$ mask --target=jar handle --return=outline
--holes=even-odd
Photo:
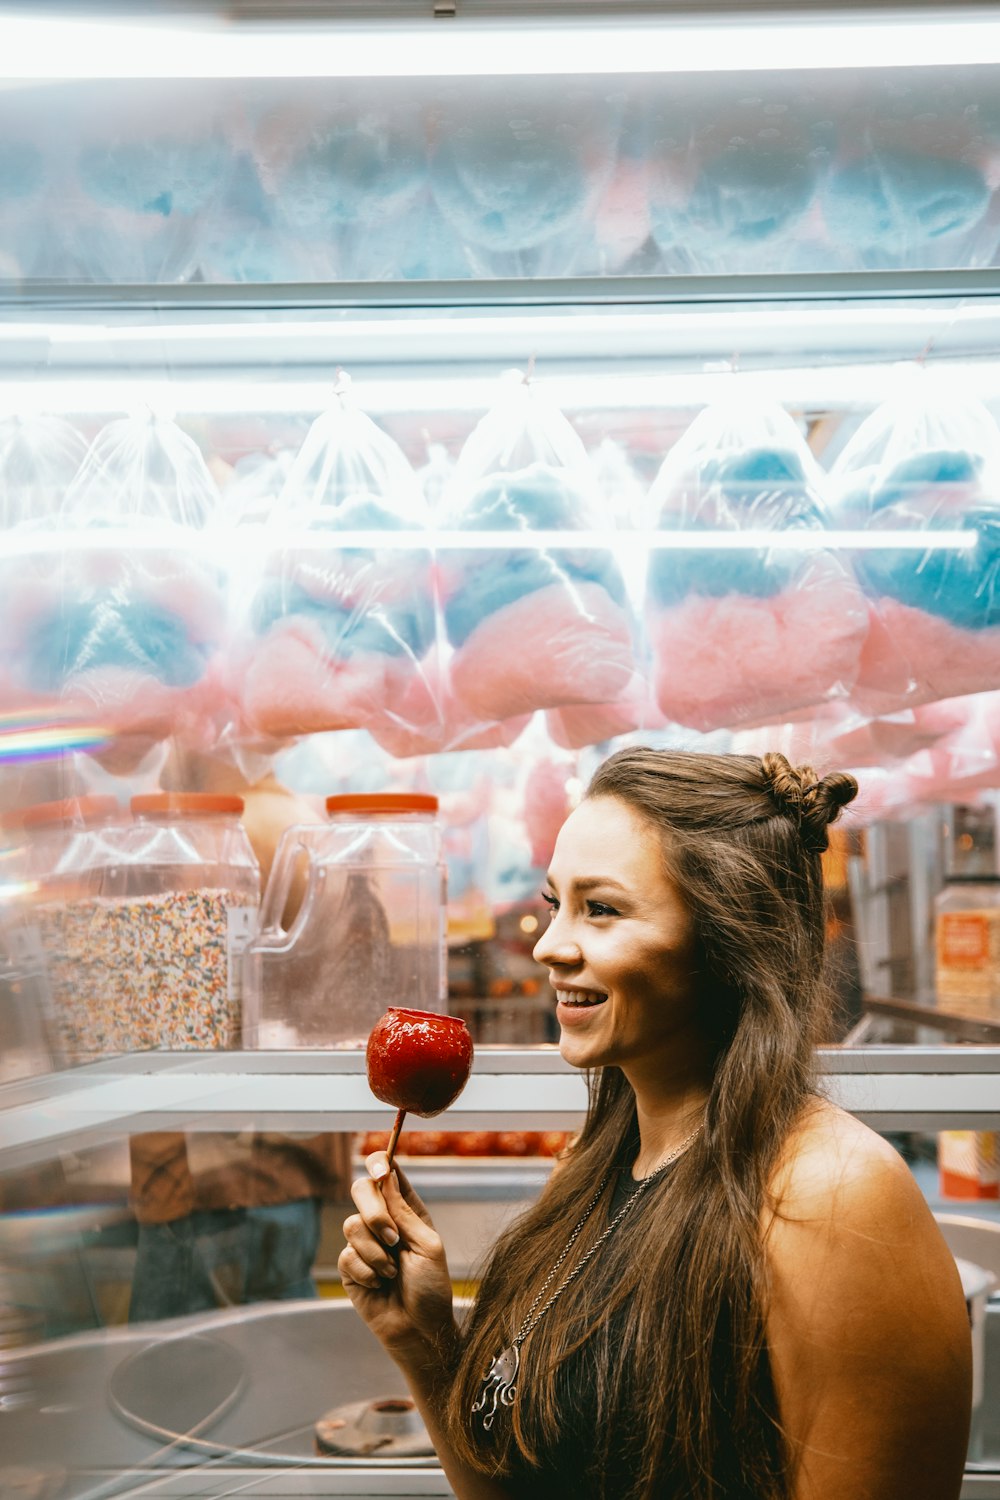
[[[307,836],[312,830],[311,825],[293,825],[285,830],[280,839],[261,906],[260,934],[286,937],[303,919],[309,907],[315,882],[315,868]],[[285,929],[282,922],[300,853],[304,855],[308,863],[308,880],[301,906],[290,928]]]

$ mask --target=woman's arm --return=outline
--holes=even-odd
[[[909,1170],[893,1149],[849,1116],[825,1107],[793,1156],[780,1187],[779,1208],[766,1233],[772,1294],[767,1333],[780,1414],[792,1461],[794,1500],[958,1500],[967,1448],[971,1401],[971,1339],[963,1294],[955,1263]]]
[[[443,1247],[422,1201],[398,1167],[387,1175],[385,1154],[377,1153],[366,1162],[372,1175],[353,1184],[352,1193],[358,1212],[344,1223],[347,1246],[338,1260],[342,1279],[350,1300],[402,1371],[457,1500],[511,1500],[508,1487],[459,1463],[447,1442],[443,1417],[458,1360],[459,1336],[454,1317],[451,1284]]]

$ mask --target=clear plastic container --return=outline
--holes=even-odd
[[[328,825],[290,827],[282,837],[264,899],[260,933],[249,949],[246,978],[245,1034],[248,1045],[264,1048],[363,1047],[373,1025],[389,1004],[400,1004],[428,1011],[446,1011],[446,871],[442,856],[435,796],[412,794],[358,794],[327,798]],[[305,864],[305,894],[297,915],[287,930],[281,922],[294,875]]]
[[[951,876],[936,901],[936,991],[938,1007],[958,1015],[989,1018],[1000,1018],[1000,875],[971,874]]]
[[[50,822],[40,822],[35,859],[49,863],[50,874],[39,877],[40,890],[34,917],[47,970],[55,1018],[67,1062],[83,1062],[111,1054],[150,1049],[225,1048],[240,1043],[243,953],[256,927],[259,902],[259,867],[241,822],[242,798],[195,794],[154,794],[132,798],[131,817],[94,817],[84,826],[64,826],[62,854],[53,866],[57,836]]]
[[[28,806],[5,814],[2,828],[10,844],[4,862],[9,895],[2,908],[3,963],[0,972],[0,1037],[3,1041],[0,1081],[47,1071],[54,1065],[89,1060],[94,1054],[87,1044],[92,989],[101,964],[85,950],[66,951],[67,912],[86,906],[105,889],[109,865],[115,861],[115,837],[126,819],[112,796],[82,796]]]

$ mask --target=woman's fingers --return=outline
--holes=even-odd
[[[344,1287],[355,1284],[367,1290],[379,1290],[383,1284],[382,1278],[358,1253],[352,1246],[348,1245],[341,1253],[338,1259],[338,1268]]]
[[[425,1205],[413,1187],[406,1174],[396,1162],[393,1167],[402,1196],[409,1207],[426,1225],[431,1226],[432,1222],[430,1215]]]
[[[397,1273],[397,1265],[385,1247],[368,1228],[360,1214],[348,1216],[344,1222],[343,1229],[349,1245],[370,1266],[381,1276],[394,1277]]]
[[[387,1207],[406,1247],[432,1258],[440,1253],[441,1242],[429,1219],[420,1215],[407,1199],[395,1169],[381,1182],[382,1192]]]
[[[351,1186],[351,1195],[358,1212],[372,1235],[390,1248],[399,1243],[400,1234],[384,1195],[375,1181],[369,1177],[355,1180]]]

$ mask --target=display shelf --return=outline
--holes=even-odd
[[[59,1152],[119,1139],[123,1133],[161,1129],[196,1131],[240,1130],[249,1127],[296,1131],[377,1129],[386,1125],[388,1110],[370,1094],[361,1052],[306,1052],[197,1054],[156,1052],[103,1061],[0,1089],[0,1167],[10,1169],[46,1159]],[[820,1055],[822,1086],[831,1098],[878,1130],[1000,1129],[1000,1047],[919,1047],[824,1049]],[[578,1125],[587,1105],[585,1077],[565,1063],[554,1048],[517,1049],[479,1048],[472,1079],[448,1115],[449,1129],[571,1129]]]
[[[991,1018],[951,1013],[931,1003],[885,997],[866,997],[862,1005],[867,1016],[878,1017],[905,1022],[947,1033],[952,1040],[965,1043],[1000,1044],[1000,1017]]]

